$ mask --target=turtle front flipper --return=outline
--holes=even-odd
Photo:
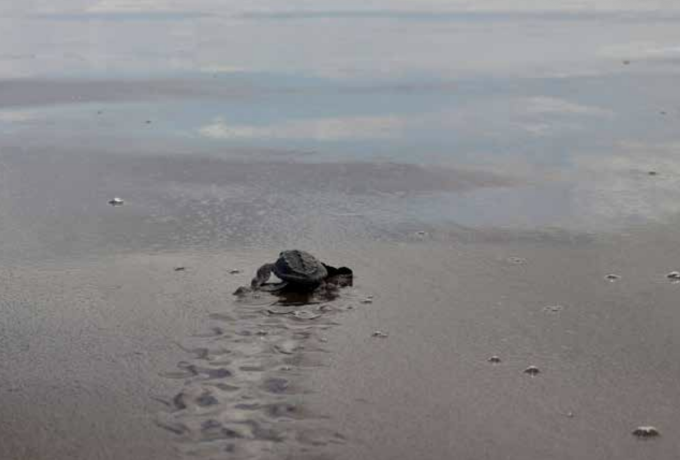
[[[270,263],[262,266],[258,269],[255,276],[251,282],[251,289],[259,289],[262,285],[268,281],[274,268],[274,264]]]

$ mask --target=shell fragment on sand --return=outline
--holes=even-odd
[[[537,375],[541,372],[539,368],[533,365],[528,367],[524,370],[524,373],[532,376],[536,376]]]
[[[644,438],[658,437],[660,434],[659,430],[656,427],[652,426],[640,426],[632,431],[632,434],[637,437]]]
[[[667,279],[671,280],[673,282],[680,282],[680,272],[678,271],[671,271],[666,275]]]

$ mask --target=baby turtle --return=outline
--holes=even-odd
[[[316,288],[323,284],[335,283],[339,286],[351,285],[352,271],[345,267],[336,268],[325,264],[309,253],[301,250],[282,250],[276,262],[265,264],[258,269],[255,276],[251,282],[251,290],[279,291],[289,289],[300,291],[308,291]],[[272,273],[281,279],[282,283],[267,283]]]
[[[124,202],[121,198],[117,197],[115,197],[108,201],[108,205],[109,204],[113,206],[119,206],[124,204]]]
[[[276,262],[263,265],[258,269],[255,277],[251,283],[251,288],[256,289],[261,288],[269,279],[272,272],[287,285],[289,283],[298,285],[311,287],[319,285],[323,279],[327,277],[328,273],[325,267],[320,261],[310,254],[304,251],[298,250],[289,250],[281,252]],[[285,287],[278,285],[275,287],[280,288]]]

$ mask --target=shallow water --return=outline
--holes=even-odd
[[[204,0],[190,3],[62,0],[0,6],[0,159],[0,345],[0,387],[7,413],[0,418],[0,459],[159,458],[411,458],[477,457],[571,458],[671,458],[680,448],[674,440],[678,344],[673,284],[664,277],[677,267],[680,94],[676,90],[680,59],[680,8],[674,2],[614,0],[591,5],[570,1],[537,9],[534,2],[497,0],[478,5],[467,1],[261,2],[252,5]],[[259,266],[287,247],[305,248],[329,263],[353,268],[357,283],[336,298],[290,307],[267,295],[240,303],[231,293]],[[640,425],[655,425],[662,436],[641,442],[630,434]],[[522,373],[531,364],[542,370],[534,379]],[[107,205],[114,196],[125,200],[122,206]]]

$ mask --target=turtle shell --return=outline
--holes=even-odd
[[[320,283],[323,279],[327,277],[328,273],[325,267],[320,261],[310,254],[304,251],[298,250],[288,250],[280,253],[278,260],[275,262],[273,270],[276,276],[282,280],[290,283],[311,285]]]

